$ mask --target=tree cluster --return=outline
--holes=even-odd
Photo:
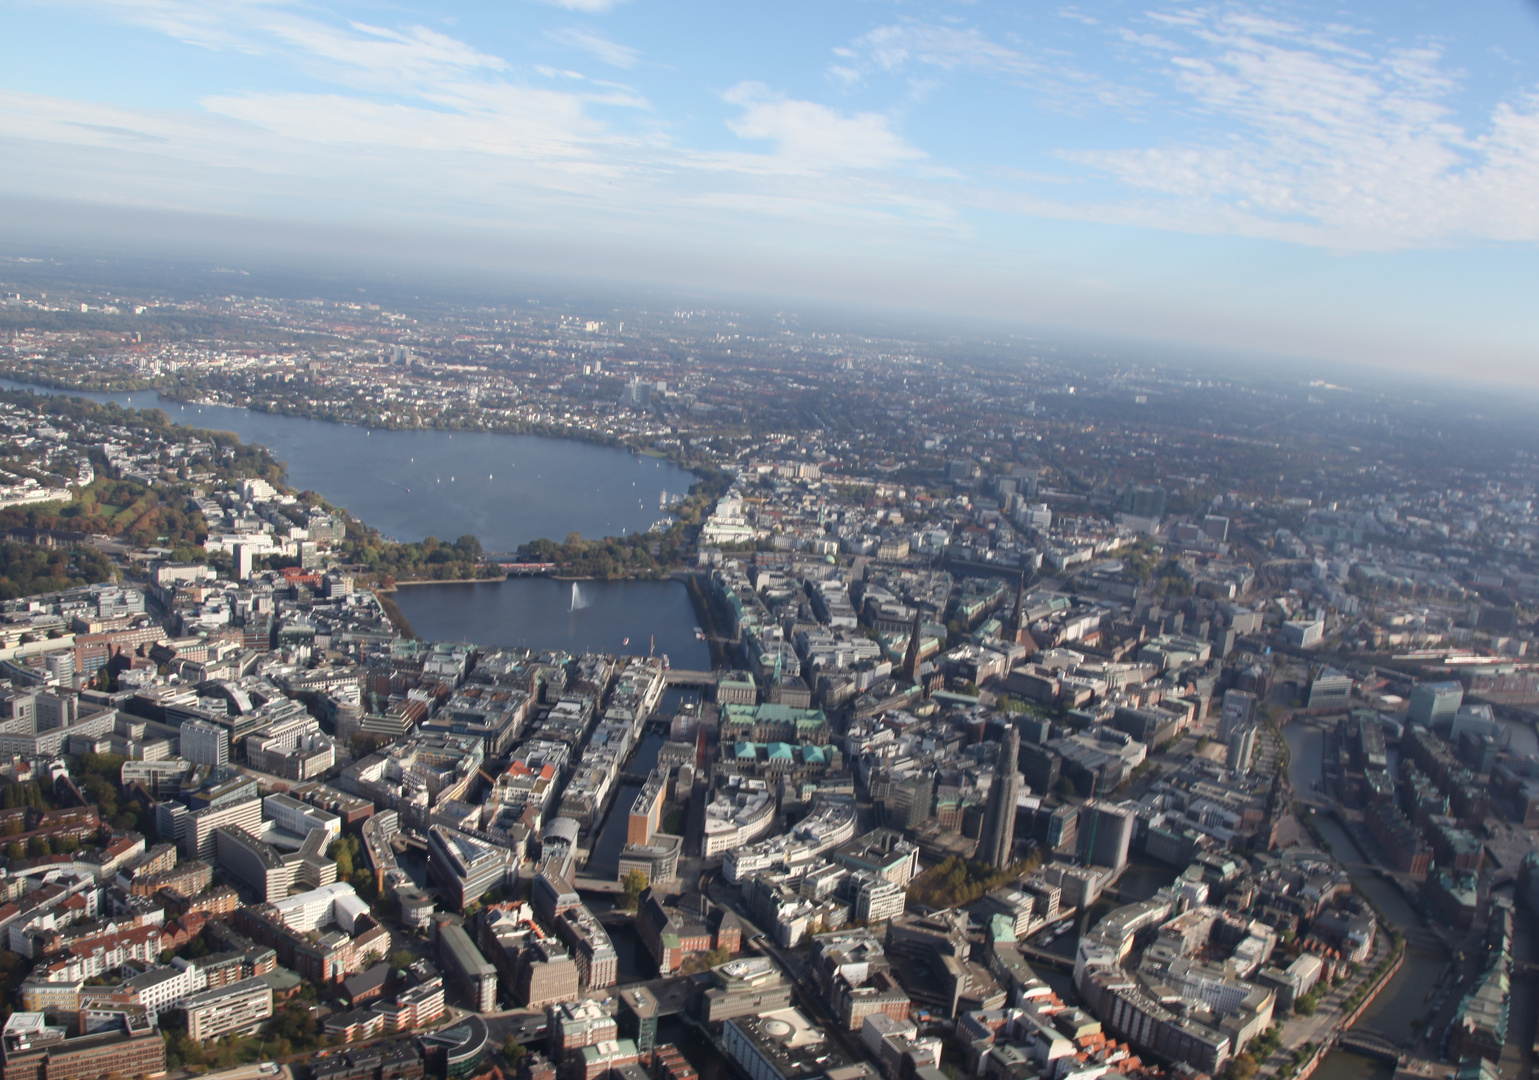
[[[908,895],[910,901],[934,908],[949,908],[969,903],[1040,865],[1040,856],[1034,853],[1026,859],[1006,868],[996,868],[987,863],[951,856],[932,867],[909,885]]]
[[[635,911],[639,904],[639,897],[648,887],[648,879],[646,874],[638,869],[632,869],[626,875],[622,882],[623,889],[620,904],[623,910]]]
[[[657,577],[677,561],[682,550],[675,542],[664,552],[659,538],[637,533],[624,537],[609,537],[599,540],[586,540],[575,532],[569,534],[562,544],[542,538],[526,546],[527,556],[533,561],[557,563],[564,573],[574,576],[607,579],[626,577]],[[653,556],[651,546],[656,541],[659,545],[659,553]]]
[[[346,834],[335,840],[328,854],[336,864],[338,880],[348,882],[365,901],[372,903],[378,898],[375,876],[364,863],[361,841],[356,835]]]
[[[466,534],[450,544],[430,535],[420,542],[391,543],[372,532],[368,535],[345,541],[338,552],[344,559],[362,567],[382,580],[451,580],[500,576],[500,569],[481,566],[482,546],[475,536]]]
[[[106,557],[91,548],[48,548],[35,545],[6,541],[0,543],[0,599],[7,600],[41,593],[54,592],[90,584],[113,581],[113,567]]]
[[[194,1075],[201,1075],[213,1069],[226,1069],[237,1065],[269,1060],[315,1049],[328,1043],[313,1014],[303,1007],[279,1010],[258,1035],[232,1035],[216,1040],[201,1042],[191,1039],[186,1032],[184,1012],[169,1012],[162,1015],[162,1033],[167,1045],[167,1067],[172,1070],[183,1069]]]
[[[22,782],[8,781],[3,783],[3,809],[31,808],[38,809],[54,809],[54,802],[36,779]],[[25,829],[11,827],[20,825],[21,821],[9,822],[5,833],[12,835]]]
[[[82,793],[97,806],[99,815],[103,822],[120,831],[142,831],[149,814],[142,800],[125,798],[119,784],[124,759],[121,755],[89,753],[81,756],[73,762],[71,771]]]

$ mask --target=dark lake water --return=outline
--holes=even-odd
[[[163,410],[174,423],[233,432],[247,443],[264,445],[287,466],[289,482],[297,488],[312,490],[395,539],[414,541],[431,535],[450,540],[467,533],[477,535],[487,551],[509,551],[538,538],[561,540],[571,531],[592,538],[643,531],[662,517],[660,495],[686,493],[695,477],[673,464],[618,449],[568,440],[492,433],[369,430],[361,427],[224,406],[196,405],[161,399],[155,391],[113,394],[79,394],[0,379],[0,386]]]
[[[465,640],[480,645],[503,645],[611,653],[668,655],[672,667],[699,670],[711,668],[708,644],[694,637],[698,624],[686,587],[677,581],[584,581],[577,583],[581,607],[570,611],[573,583],[542,577],[518,577],[492,583],[402,585],[392,596],[418,637],[427,640]]]

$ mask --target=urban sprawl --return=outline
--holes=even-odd
[[[128,389],[369,426],[507,431],[586,439],[678,461],[701,479],[646,535],[541,541],[488,557],[473,537],[398,545],[313,494],[293,492],[266,451],[146,413],[59,396],[0,391],[0,754],[5,1080],[120,1080],[169,1074],[364,1080],[475,1076],[525,1080],[1028,1080],[1305,1078],[1332,1053],[1370,1057],[1405,1080],[1518,1080],[1533,1067],[1532,929],[1539,902],[1539,661],[1529,658],[1539,591],[1534,442],[1519,419],[1469,418],[1458,404],[1259,374],[1247,379],[1062,356],[1041,342],[827,332],[790,316],[697,311],[142,295],[34,282],[0,295],[0,375],[53,388]],[[713,667],[686,671],[650,650],[610,656],[415,639],[392,608],[396,581],[466,574],[673,577],[688,586]]]

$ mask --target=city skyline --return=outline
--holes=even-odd
[[[8,208],[4,255],[29,255],[50,243],[250,259],[494,268],[527,276],[691,287],[964,317],[982,315],[1026,325],[1532,382],[1536,333],[1526,315],[1539,222],[1529,198],[1539,167],[1531,41],[1539,35],[1534,5],[1507,3],[1450,11],[1374,3],[1346,15],[1314,3],[1132,6],[1106,2],[1022,13],[996,7],[840,7],[750,12],[580,0],[439,9],[243,4],[210,8],[168,0],[154,4],[8,4],[0,192]]]

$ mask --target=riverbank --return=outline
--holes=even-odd
[[[391,586],[379,586],[377,591],[381,590],[391,592],[403,587],[430,585],[500,583],[506,580],[508,575],[504,574],[500,576],[483,576],[435,579],[429,578],[397,579]]]
[[[393,587],[388,590],[381,588],[374,590],[375,595],[386,615],[397,632],[404,638],[413,639],[417,637],[406,617],[389,593],[394,591]]]
[[[701,583],[701,575],[687,572],[677,572],[675,578],[684,582],[695,616],[709,648],[712,670],[721,670],[730,666],[727,662],[725,643],[727,639],[718,629],[714,611],[705,589]]]

